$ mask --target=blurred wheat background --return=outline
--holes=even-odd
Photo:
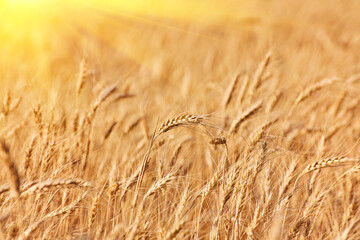
[[[112,1],[0,0],[0,239],[360,239],[360,176],[359,150],[360,124],[360,2],[355,0],[234,1],[230,0],[169,1],[157,0]]]

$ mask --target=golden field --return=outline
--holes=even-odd
[[[0,8],[0,239],[355,239],[360,239],[360,158],[360,106],[360,4],[357,0],[283,1],[205,1],[81,1],[1,0]]]

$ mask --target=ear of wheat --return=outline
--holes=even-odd
[[[116,92],[117,88],[115,85],[114,86],[110,86],[106,88],[99,94],[98,98],[91,108],[90,112],[88,114],[87,119],[88,123],[91,123],[97,111],[97,110],[102,103],[111,95]]]
[[[79,95],[84,85],[86,77],[87,77],[87,58],[84,58],[81,60],[79,73],[78,80],[76,87],[76,93]]]
[[[31,194],[34,193],[34,194],[42,192],[50,191],[51,189],[68,188],[76,188],[74,187],[83,188],[91,188],[94,186],[90,183],[82,180],[74,179],[59,179],[57,180],[40,182],[27,189],[27,190],[22,193],[22,196],[26,196]]]
[[[23,171],[26,175],[28,169],[29,169],[30,164],[32,159],[33,153],[35,147],[36,141],[36,136],[34,136],[31,140],[28,146],[25,151],[25,157],[23,163]]]
[[[277,90],[273,96],[269,99],[269,102],[266,109],[266,113],[270,113],[274,108],[275,106],[278,102],[282,94],[281,92]]]
[[[225,96],[224,101],[223,103],[225,109],[229,104],[231,100],[235,90],[237,83],[239,79],[240,74],[237,74],[233,80],[227,91],[227,94]]]
[[[98,207],[100,203],[101,198],[107,186],[105,183],[97,195],[94,199],[90,211],[89,209],[88,217],[89,215],[88,222],[88,228],[90,229],[92,226],[95,220],[96,215]]]
[[[252,153],[256,146],[258,142],[262,139],[264,135],[266,130],[273,124],[278,121],[277,117],[276,119],[266,122],[255,131],[251,134],[250,138],[250,142],[248,148],[247,148],[245,156],[249,156],[250,153]]]
[[[158,134],[161,134],[166,132],[178,126],[185,125],[197,124],[201,123],[204,119],[203,117],[187,114],[183,114],[171,119],[169,119],[163,123],[160,127],[158,131]]]
[[[265,56],[265,57],[258,67],[255,73],[253,81],[253,84],[250,91],[250,96],[251,98],[254,96],[255,92],[259,87],[264,77],[264,74],[268,67],[270,62],[271,54],[272,54],[270,50]]]
[[[112,132],[114,128],[118,122],[114,121],[107,130],[104,135],[104,136],[103,140],[105,141],[110,135]]]
[[[309,165],[308,166],[303,172],[303,174],[306,174],[321,168],[338,166],[344,164],[357,161],[359,159],[340,156],[341,157],[332,157],[321,160],[313,163]]]
[[[294,105],[296,105],[302,102],[309,97],[314,93],[319,90],[323,87],[329,85],[330,85],[336,81],[340,79],[337,78],[331,78],[329,79],[325,79],[320,82],[313,85],[307,88],[302,92],[299,94],[296,100]]]
[[[237,120],[233,122],[231,126],[229,131],[229,135],[234,134],[238,131],[240,125],[245,121],[256,113],[258,112],[258,111],[262,106],[262,100],[260,100],[254,104],[244,112],[240,114]]]
[[[5,99],[4,97],[3,105],[1,107],[1,109],[0,109],[5,116],[9,113],[9,110],[11,102],[11,95],[9,90],[7,90],[5,94]]]

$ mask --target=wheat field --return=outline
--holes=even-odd
[[[0,7],[0,239],[275,239],[360,239],[360,106],[360,2],[355,0],[234,1],[228,0],[221,3],[213,0],[185,1],[80,1],[2,0]]]

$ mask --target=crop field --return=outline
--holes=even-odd
[[[120,1],[0,0],[0,239],[215,239],[327,239],[360,239],[360,2],[356,0],[296,0],[286,1],[214,0],[182,1],[148,0]]]

